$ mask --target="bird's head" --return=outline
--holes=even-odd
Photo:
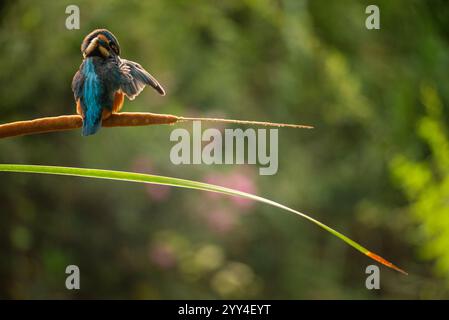
[[[120,49],[119,44],[115,36],[109,31],[105,29],[97,29],[88,34],[84,39],[81,45],[81,51],[84,58],[94,56],[98,56],[103,58],[107,58],[112,55],[120,55]]]

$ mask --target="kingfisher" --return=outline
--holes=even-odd
[[[125,94],[129,100],[133,100],[143,90],[146,85],[150,85],[161,95],[165,95],[165,91],[158,81],[139,64],[135,62],[124,59],[120,57],[120,47],[117,39],[111,32],[106,29],[96,29],[87,35],[84,39],[81,45],[81,51],[83,55],[83,61],[75,75],[72,82],[72,88],[76,104],[76,112],[82,116],[83,120],[82,135],[86,136],[94,134],[100,129],[102,120],[106,119],[113,113],[117,113],[122,109]]]

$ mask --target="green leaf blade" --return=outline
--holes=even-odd
[[[157,175],[120,171],[96,169],[55,166],[27,165],[13,164],[0,164],[0,172],[31,173],[94,178],[143,183],[169,186],[199,190],[246,198],[278,208],[295,214],[311,222],[337,237],[360,252],[388,267],[407,275],[407,273],[390,262],[375,254],[348,237],[332,228],[308,215],[272,200],[248,193],[229,188],[196,181]]]

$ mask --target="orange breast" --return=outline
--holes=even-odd
[[[118,113],[122,108],[124,101],[124,94],[120,91],[118,91],[115,93],[113,106],[112,111],[114,113]]]
[[[83,111],[80,104],[80,100],[79,98],[76,102],[76,110],[77,114],[82,115],[80,116],[84,117]]]

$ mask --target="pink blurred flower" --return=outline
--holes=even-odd
[[[152,163],[152,162],[149,158],[142,156],[140,156],[133,160],[133,161],[131,165],[131,169],[135,172],[144,173],[152,173],[153,168]]]
[[[215,232],[219,234],[224,234],[228,233],[233,230],[236,225],[236,216],[231,212],[227,212],[223,209],[217,209],[207,214],[206,219],[207,219],[207,223],[211,231]]]
[[[146,185],[145,188],[146,192],[152,200],[158,202],[162,202],[168,199],[170,195],[171,191],[171,186],[155,185]],[[145,157],[139,157],[134,160],[132,166],[132,170],[136,172],[149,173],[153,174],[158,172],[154,167],[151,160]]]
[[[176,257],[174,251],[171,246],[170,246],[166,244],[156,244],[151,247],[149,255],[150,256],[150,260],[157,266],[162,269],[169,269],[175,266],[176,262]]]
[[[228,179],[229,179],[230,183],[229,187],[248,193],[254,194],[257,192],[256,187],[253,180],[246,175],[239,172],[235,172],[230,175]],[[243,209],[249,209],[254,206],[254,201],[252,200],[240,197],[232,197],[231,200],[234,204]]]
[[[170,195],[171,190],[171,186],[159,185],[147,185],[146,187],[146,191],[147,193],[150,197],[151,198],[157,202],[162,202],[168,199]]]
[[[210,173],[206,175],[205,179],[204,179],[206,183],[222,186],[225,186],[226,183],[224,175],[216,173]],[[218,193],[211,192],[207,192],[206,196],[209,198],[213,199],[217,199],[221,197],[222,195]]]
[[[227,187],[248,193],[254,194],[258,192],[254,180],[252,172],[246,168],[242,169],[237,169],[227,174],[213,173],[208,174],[205,178],[205,181],[208,183]],[[254,201],[252,200],[240,197],[231,197],[231,202],[240,208],[245,209],[251,209],[254,205]],[[212,199],[216,199],[223,196],[223,195],[215,193],[208,193],[207,196]]]

